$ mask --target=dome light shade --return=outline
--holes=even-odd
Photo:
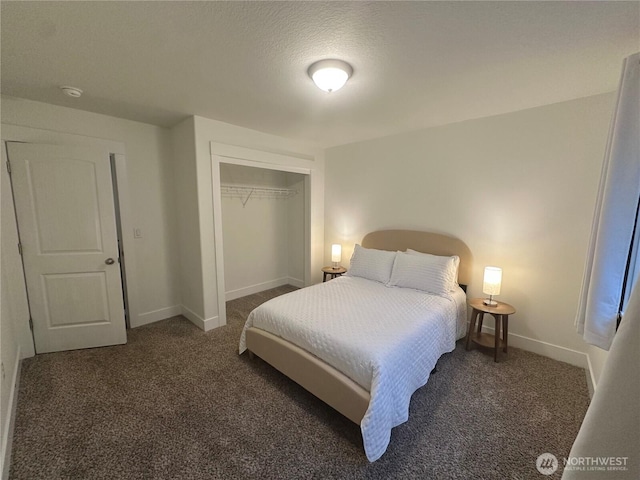
[[[334,59],[326,59],[314,63],[308,68],[308,73],[318,88],[322,90],[330,93],[342,88],[353,72],[352,67],[347,63],[343,61]]]

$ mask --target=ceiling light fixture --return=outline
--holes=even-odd
[[[60,88],[63,92],[66,95],[74,98],[78,98],[82,95],[83,91],[80,89],[75,87],[69,86],[61,86]]]
[[[347,63],[341,60],[333,59],[325,59],[314,63],[308,68],[308,73],[318,88],[322,90],[330,93],[342,88],[353,72],[353,68]]]

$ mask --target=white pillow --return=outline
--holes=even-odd
[[[350,267],[347,275],[365,278],[387,284],[390,278],[396,255],[396,252],[372,249],[368,249],[356,244],[353,254],[350,261]]]
[[[460,259],[456,254],[450,257],[446,256],[442,256],[442,258],[452,258],[455,266],[455,279],[454,281],[456,286],[458,285],[458,281],[459,267]],[[430,254],[413,250],[411,249],[407,249],[406,252],[408,254],[417,256],[440,257],[440,256]]]
[[[425,254],[414,254],[398,252],[394,264],[388,285],[419,290],[442,296],[448,295],[457,286],[456,276],[458,257],[450,257]]]

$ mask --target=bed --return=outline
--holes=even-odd
[[[447,235],[405,230],[385,230],[367,234],[356,248],[350,271],[345,276],[274,298],[255,309],[248,317],[240,339],[239,349],[241,354],[246,350],[260,357],[361,427],[365,452],[370,462],[380,458],[388,446],[392,428],[408,420],[408,408],[412,393],[426,383],[440,356],[454,349],[456,340],[464,337],[466,330],[466,296],[463,290],[470,277],[471,253],[463,241]],[[438,287],[448,286],[437,294],[425,292],[437,287],[416,285],[412,281],[424,282],[424,270],[415,265],[430,266],[441,259],[447,261],[444,280],[434,279]],[[455,259],[455,285],[449,286],[452,269],[450,259]]]

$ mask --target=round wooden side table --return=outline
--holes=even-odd
[[[494,348],[494,361],[498,362],[498,352],[502,346],[504,354],[508,353],[508,325],[509,315],[516,313],[515,307],[503,302],[497,302],[497,306],[488,306],[483,303],[485,299],[481,298],[473,298],[468,303],[472,309],[471,318],[466,341],[466,349],[469,350],[471,341],[479,345],[490,348]],[[488,334],[482,332],[483,319],[486,312],[495,318],[495,335]],[[477,330],[474,332],[478,318]],[[500,332],[502,325],[502,339]]]
[[[323,276],[323,283],[327,281],[327,277],[329,277],[329,279],[333,279],[345,273],[346,273],[347,269],[343,267],[324,267],[322,268]]]

